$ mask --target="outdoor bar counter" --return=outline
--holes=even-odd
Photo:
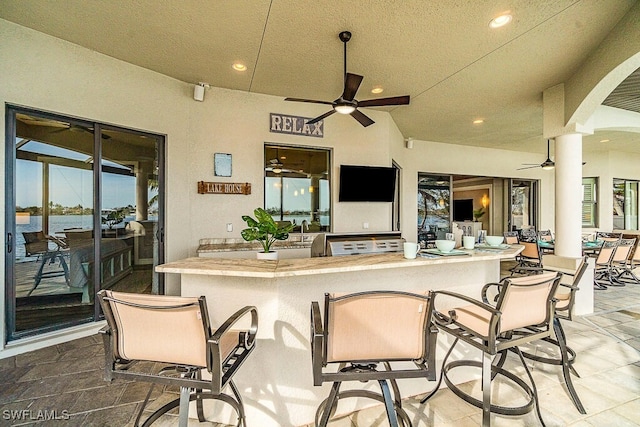
[[[521,246],[514,245],[506,250],[469,251],[468,255],[407,259],[400,253],[295,259],[283,259],[276,261],[246,259],[190,258],[156,266],[157,272],[181,274],[181,295],[186,296],[206,296],[212,323],[218,325],[243,305],[255,305],[259,314],[259,329],[256,349],[234,378],[245,404],[248,426],[300,426],[313,422],[317,406],[329,395],[330,383],[317,388],[313,386],[310,344],[310,306],[312,301],[319,301],[322,307],[325,292],[349,293],[372,290],[400,290],[422,292],[430,290],[447,289],[479,298],[481,288],[485,283],[498,281],[500,272],[500,259],[511,259],[522,250]],[[404,397],[420,394],[432,389],[435,383],[424,380],[400,380],[399,385]],[[348,399],[338,405],[338,413],[349,412],[355,409],[380,403],[363,399]],[[441,361],[450,343],[443,333],[438,336],[437,360]],[[213,420],[235,424],[230,411],[225,410],[213,416]],[[366,386],[372,390],[379,388],[375,382]],[[344,383],[342,390],[351,388],[352,384]],[[213,409],[206,414],[211,421]],[[469,357],[475,357],[476,352],[471,351]]]

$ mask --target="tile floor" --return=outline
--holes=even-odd
[[[564,324],[569,344],[579,353],[574,366],[582,377],[574,379],[574,384],[588,414],[583,416],[576,410],[563,387],[560,367],[530,363],[539,392],[543,417],[547,426],[597,427],[616,426],[640,426],[640,284],[596,292],[595,313]],[[52,347],[0,360],[0,426],[131,426],[138,406],[148,390],[145,385],[117,380],[110,384],[102,380],[103,352],[101,338],[96,335]],[[407,398],[403,402],[414,426],[463,427],[481,425],[481,411],[454,396],[448,389],[441,389],[426,405],[419,405],[420,396]],[[382,408],[378,406],[342,417],[329,425],[342,427],[388,426]],[[539,426],[534,414],[517,417],[492,416],[492,426]],[[152,408],[177,396],[177,389],[155,392]],[[177,425],[177,417],[166,416],[157,421],[156,426]],[[505,403],[511,399],[506,387],[498,387],[499,396]],[[478,381],[471,381],[462,385],[467,390],[478,389]],[[190,425],[203,427],[217,425],[190,420]],[[52,415],[61,419],[55,420],[41,420]],[[249,421],[249,427],[260,427]]]

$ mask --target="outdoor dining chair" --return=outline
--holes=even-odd
[[[22,232],[25,242],[25,255],[28,257],[36,257],[40,264],[34,278],[34,284],[27,294],[28,297],[35,291],[43,279],[64,276],[66,285],[70,287],[69,269],[64,256],[68,256],[68,245],[64,240],[51,236],[45,235],[43,231],[38,231],[34,232]],[[60,270],[44,270],[47,265],[54,265],[59,262]]]
[[[618,245],[618,240],[604,240],[597,253],[595,262],[594,281],[594,288],[599,290],[608,289],[606,288],[612,284],[612,277],[614,273],[612,262],[616,248]]]
[[[189,402],[195,400],[199,422],[205,422],[203,399],[214,399],[225,403],[232,407],[237,415],[237,426],[246,426],[244,407],[239,393],[233,381],[234,375],[254,349],[258,325],[258,315],[255,307],[247,306],[240,309],[213,332],[211,328],[205,297],[194,298],[117,292],[102,290],[97,293],[107,322],[102,331],[105,350],[105,380],[120,379],[152,383],[133,424],[137,427],[149,400],[155,384],[174,386],[181,388],[179,397],[165,404],[149,415],[143,425],[148,426],[170,410],[179,407],[179,427],[187,427]],[[163,368],[149,373],[142,369],[131,369],[132,365],[140,362],[155,362],[152,369],[158,364],[163,364]],[[232,329],[241,318],[250,319],[250,326],[246,329]],[[230,388],[233,396],[222,392],[226,387]],[[203,379],[203,371],[210,375],[211,379]]]

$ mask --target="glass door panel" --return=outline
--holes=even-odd
[[[94,251],[94,241],[92,236],[93,220],[93,165],[92,160],[93,132],[90,127],[75,123],[47,119],[25,114],[16,114],[15,163],[15,247],[11,261],[14,265],[11,306],[13,312],[14,330],[9,332],[18,336],[30,330],[48,330],[60,325],[84,321],[93,317],[93,282],[91,276],[87,274],[84,256],[73,253],[67,234],[71,230],[83,230],[82,246],[87,254]]]
[[[447,175],[435,175],[423,173],[418,173],[418,240],[421,246],[429,247],[437,239],[446,239],[446,233],[451,232],[451,176]]]
[[[511,219],[511,231],[514,231],[531,228],[536,229],[537,219],[537,185],[536,181],[528,180],[523,180],[511,179],[511,209],[510,213]]]
[[[159,293],[158,274],[154,272],[154,266],[158,264],[158,215],[159,211],[158,160],[158,142],[155,138],[126,130],[102,128],[101,175],[102,188],[101,195],[101,256],[100,287],[119,291],[139,293]]]

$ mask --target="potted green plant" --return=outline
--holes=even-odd
[[[479,208],[481,209],[475,210],[473,212],[474,219],[477,223],[481,217],[485,214],[484,208]]]
[[[249,227],[241,231],[241,235],[245,241],[259,241],[263,248],[263,251],[258,253],[258,258],[277,259],[277,252],[271,250],[271,245],[277,240],[286,240],[294,227],[294,223],[280,226],[276,223],[268,212],[261,208],[256,208],[254,211],[255,218],[244,214],[242,217]]]

